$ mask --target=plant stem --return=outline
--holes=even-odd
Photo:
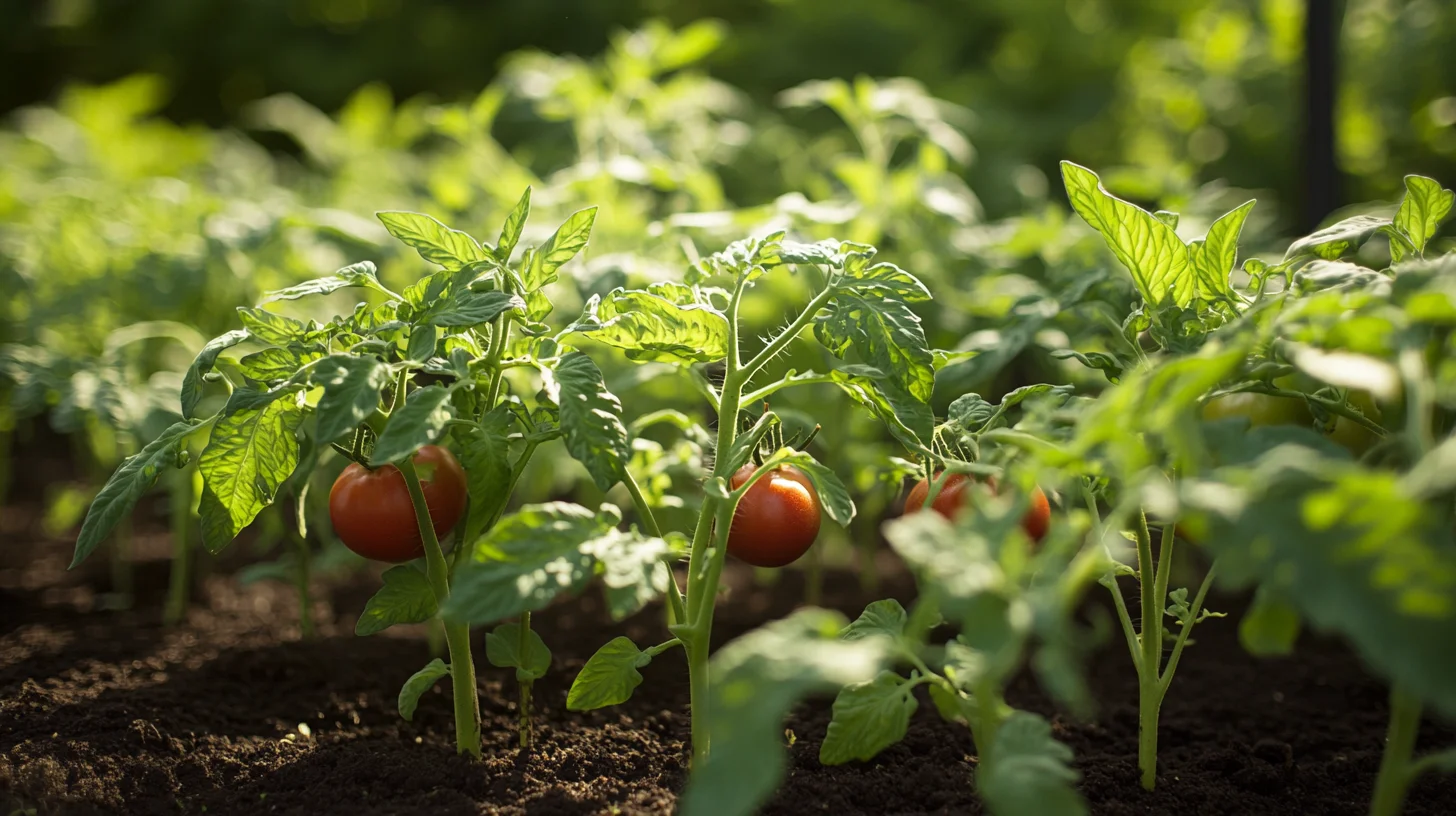
[[[303,639],[312,639],[315,634],[311,605],[310,583],[311,579],[311,552],[306,538],[294,532],[290,537],[294,540],[297,554],[297,569],[295,578],[298,595],[300,635]]]
[[[1142,773],[1141,784],[1147,790],[1153,790],[1156,778],[1158,717],[1161,701],[1158,682],[1161,663],[1163,600],[1157,596],[1157,570],[1153,559],[1151,540],[1145,513],[1139,512],[1136,530],[1138,554],[1138,576],[1141,593],[1141,664],[1139,674],[1139,740],[1138,763]]]
[[[532,743],[532,735],[530,717],[531,698],[533,681],[528,680],[519,682],[519,727],[520,747],[524,750],[530,750]],[[528,647],[531,622],[531,614],[528,610],[520,615],[518,631],[518,654],[524,657]]]
[[[1422,706],[1419,699],[1397,685],[1392,688],[1390,698],[1390,716],[1386,744],[1376,782],[1370,810],[1371,816],[1399,816],[1409,784],[1413,777],[1410,766],[1421,716]]]
[[[481,757],[479,712],[474,667],[470,649],[468,624],[444,622],[444,629],[449,655],[453,689],[457,752]],[[420,534],[425,546],[428,578],[439,606],[443,607],[449,595],[448,565],[433,527],[418,475],[410,456],[397,464],[405,479],[415,512]]]
[[[191,584],[191,548],[189,538],[193,480],[191,467],[173,469],[171,476],[171,500],[170,517],[173,546],[173,556],[170,569],[168,598],[163,617],[165,625],[174,626],[183,620],[189,600]]]

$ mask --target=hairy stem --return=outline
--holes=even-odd
[[[473,661],[470,649],[468,624],[445,622],[444,627],[452,679],[457,751],[477,757],[481,756],[479,712]],[[449,597],[448,565],[433,527],[418,475],[411,458],[407,457],[397,465],[404,476],[414,509],[420,534],[425,546],[427,576],[439,606],[443,606]]]
[[[1390,696],[1390,716],[1386,744],[1377,778],[1369,812],[1371,816],[1399,816],[1408,787],[1413,777],[1411,773],[1411,760],[1420,722],[1422,707],[1420,700],[1399,686],[1394,686]]]
[[[1161,700],[1158,681],[1161,664],[1162,624],[1162,599],[1156,596],[1156,566],[1153,560],[1151,538],[1145,513],[1139,512],[1136,530],[1138,557],[1138,576],[1141,594],[1141,664],[1139,674],[1139,744],[1138,759],[1142,786],[1149,791],[1155,788],[1158,720]]]

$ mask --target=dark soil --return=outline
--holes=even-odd
[[[537,684],[537,748],[525,756],[516,747],[515,687],[504,672],[485,665],[480,633],[476,637],[486,758],[476,763],[454,755],[448,682],[425,696],[412,724],[399,718],[394,704],[401,682],[430,658],[419,627],[366,638],[352,635],[354,618],[377,583],[373,575],[318,590],[319,638],[300,641],[292,592],[278,583],[241,588],[224,577],[211,577],[186,625],[170,630],[159,625],[164,563],[142,570],[135,612],[95,611],[94,574],[64,574],[69,542],[36,542],[23,511],[6,507],[0,546],[0,812],[167,814],[505,814],[670,813],[684,776],[688,732],[686,671],[678,652],[669,652],[643,671],[647,680],[629,704],[580,716],[564,710],[568,683],[595,648],[619,633],[647,645],[663,638],[659,608],[613,626],[594,593],[539,613],[536,624],[555,655],[551,674]],[[1101,710],[1094,722],[1078,723],[1058,714],[1029,678],[1009,690],[1010,703],[1051,716],[1059,738],[1073,747],[1094,814],[1362,815],[1366,809],[1385,734],[1387,693],[1338,642],[1306,636],[1292,659],[1255,660],[1238,648],[1234,616],[1206,623],[1185,658],[1163,712],[1159,784],[1152,794],[1137,785],[1135,678],[1121,644],[1106,643],[1088,669]],[[829,717],[828,700],[804,705],[785,725],[795,736],[788,778],[766,814],[974,814],[982,811],[971,790],[974,760],[967,730],[945,724],[924,701],[905,741],[868,763],[825,769],[815,758]],[[801,572],[787,571],[776,587],[754,588],[747,573],[731,573],[735,589],[719,614],[724,640],[791,610],[802,595]],[[1407,814],[1456,813],[1456,779],[1429,776],[1412,789]],[[830,573],[824,602],[854,616],[868,599],[849,574]],[[907,599],[914,586],[889,564],[883,594]],[[1452,729],[1426,724],[1422,749],[1456,743]],[[1219,599],[1219,608],[1234,609],[1239,599]]]

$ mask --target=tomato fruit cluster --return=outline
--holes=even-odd
[[[969,500],[969,487],[974,481],[968,474],[955,473],[946,477],[939,493],[931,504],[931,508],[946,518],[952,518]],[[1030,496],[1030,506],[1022,520],[1023,531],[1035,542],[1040,542],[1049,530],[1051,511],[1049,502],[1041,487],[1035,487]],[[923,510],[929,494],[930,484],[929,479],[922,479],[913,486],[907,497],[905,508],[906,514]],[[987,484],[994,492],[996,488],[995,480],[988,480]]]
[[[390,465],[371,470],[358,463],[350,463],[335,481],[329,496],[330,517],[336,534],[349,549],[369,559],[397,564],[424,556],[424,546],[405,478],[397,467]],[[442,447],[430,445],[420,449],[413,458],[434,529],[438,537],[448,533],[459,520],[466,506],[467,488],[465,472],[454,455]]]
[[[816,540],[821,524],[821,503],[813,484],[801,470],[786,464],[766,473],[742,496],[735,511],[728,536],[727,551],[736,558],[758,567],[783,567],[799,559]],[[755,472],[756,466],[750,463],[737,470],[729,480],[733,490],[740,488]]]

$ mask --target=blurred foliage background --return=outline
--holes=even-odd
[[[629,283],[678,278],[692,260],[746,234],[784,227],[807,241],[830,236],[873,243],[937,294],[920,312],[939,361],[937,408],[970,389],[992,396],[1029,382],[1102,382],[1062,352],[1124,342],[1117,325],[1134,293],[1097,238],[1068,214],[1055,163],[1064,157],[1097,169],[1118,194],[1183,213],[1179,232],[1199,237],[1213,218],[1252,196],[1260,200],[1243,239],[1256,252],[1294,231],[1302,189],[1304,0],[555,0],[527,3],[420,0],[222,0],[205,3],[49,1],[0,5],[0,396],[0,446],[48,424],[103,473],[174,418],[179,379],[203,340],[236,326],[234,309],[265,292],[367,258],[398,286],[424,272],[417,255],[391,242],[371,214],[384,209],[420,210],[483,237],[531,184],[536,225],[554,224],[581,206],[601,206],[589,251],[555,287],[553,321],[564,325],[587,297]],[[1406,172],[1456,178],[1456,4],[1439,0],[1347,0],[1341,7],[1337,147],[1347,203],[1394,199]],[[900,450],[828,385],[775,407],[834,422],[822,455],[852,483],[868,521],[854,533],[873,543],[876,521],[896,499],[902,474],[884,463]],[[609,383],[634,414],[665,406],[698,408],[684,382],[602,356]],[[789,278],[746,305],[744,317],[766,334],[808,290]],[[573,470],[544,465],[524,493],[531,498],[573,489]],[[688,470],[693,451],[643,450],[645,468]],[[785,370],[824,366],[802,348],[777,363]],[[321,307],[347,314],[356,293],[342,293]]]

